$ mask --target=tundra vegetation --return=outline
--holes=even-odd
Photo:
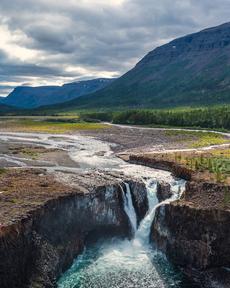
[[[220,145],[225,144],[230,142],[229,138],[225,138],[222,134],[219,134],[212,132],[192,131],[168,130],[165,132],[167,136],[173,137],[175,139],[176,136],[178,136],[178,141],[185,141],[190,142],[189,147],[190,148],[196,148],[209,146],[214,145]]]
[[[76,131],[87,130],[91,130],[104,129],[110,126],[100,123],[91,123],[77,120],[79,118],[66,118],[62,119],[58,118],[47,118],[37,117],[29,119],[19,118],[3,119],[0,123],[0,128],[2,131],[21,132],[25,132],[56,133],[60,134],[64,133],[68,133]]]
[[[184,152],[158,153],[154,154],[150,156],[165,161],[169,161],[174,162],[191,170],[197,173],[198,178],[208,181],[213,181],[219,183],[226,184],[230,185],[230,151],[229,147],[227,148],[222,148],[214,149],[207,151],[198,151]],[[225,196],[228,197],[228,195]]]
[[[150,110],[142,109],[128,110],[117,112],[86,112],[81,113],[82,119],[91,119],[112,122],[116,124],[141,125],[152,127],[160,126],[169,127],[186,127],[205,128],[223,130],[230,130],[230,108],[229,104],[224,106],[197,108],[181,108],[166,110]]]

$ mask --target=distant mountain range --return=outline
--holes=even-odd
[[[0,97],[0,103],[20,108],[24,108],[28,109],[40,107],[41,106],[50,105],[67,101],[94,92],[103,88],[112,83],[114,79],[99,78],[97,79],[82,81],[66,84],[62,86],[50,86],[32,87],[20,86],[22,87],[17,87],[6,97]]]
[[[149,53],[131,70],[105,88],[92,94],[64,103],[64,107],[79,107],[83,108],[108,107],[151,107],[155,108],[181,106],[186,105],[202,105],[230,103],[230,22],[222,25],[204,30],[175,40],[167,44],[157,48]]]
[[[134,108],[158,108],[196,105],[194,106],[230,103],[230,22],[216,27],[203,30],[199,32],[176,39],[169,43],[155,49],[146,55],[134,68],[118,79],[100,79],[85,81],[63,85],[62,87],[39,87],[35,88],[27,87],[18,87],[2,102],[5,104],[25,108],[34,108],[45,105],[44,109],[57,110],[81,108],[117,108],[121,107]]]
[[[11,106],[10,106],[3,104],[0,103],[0,116],[3,116],[7,114],[16,114],[18,111],[18,109]]]

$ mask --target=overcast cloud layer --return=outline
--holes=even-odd
[[[100,77],[117,77],[130,69],[148,52],[154,48],[180,36],[197,31],[210,26],[215,26],[229,21],[230,0],[109,0],[12,0],[0,0],[0,35],[1,39],[0,54],[0,95],[5,95],[14,87],[20,85],[57,85],[80,79]]]

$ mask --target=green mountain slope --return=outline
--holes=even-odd
[[[65,103],[63,107],[95,108],[96,107],[154,107],[158,108],[163,107],[170,107],[186,105],[206,105],[213,104],[230,103],[230,22],[222,25],[204,30],[175,40],[152,51],[143,58],[134,68],[105,88],[97,92]]]
[[[101,89],[105,87],[114,81],[114,79],[99,78],[95,79],[75,82],[66,84],[62,86],[51,86],[29,87],[23,86],[17,87],[6,97],[0,97],[0,103],[21,108],[29,109],[36,108],[42,106],[65,102],[87,94],[92,93]]]
[[[0,116],[5,115],[9,115],[14,114],[20,112],[20,110],[14,107],[13,107],[3,104],[0,103]]]

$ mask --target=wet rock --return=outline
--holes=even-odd
[[[134,155],[130,154],[128,162],[135,164],[147,166],[152,168],[159,169],[172,172],[172,173],[175,177],[190,181],[192,177],[193,172],[189,169],[172,161],[169,161],[152,157],[152,158],[147,156],[141,155]]]
[[[210,208],[215,208],[223,210],[230,210],[230,186],[222,184],[209,182],[197,181],[191,181],[186,183],[186,189],[183,198],[184,201],[194,203],[192,204],[197,206],[196,207]]]
[[[138,225],[145,216],[149,208],[148,203],[147,193],[145,184],[142,182],[132,181],[127,182],[129,183],[132,193],[133,203],[136,213],[137,217],[137,221]]]
[[[73,186],[77,190],[70,189],[70,193],[64,193],[57,196],[54,192],[54,197],[43,203],[27,214],[16,219],[11,225],[1,226],[0,233],[0,288],[47,287],[56,287],[56,279],[71,265],[74,258],[81,252],[87,239],[96,240],[104,235],[125,237],[129,237],[131,230],[130,224],[127,216],[123,208],[122,187],[125,191],[124,175],[112,174],[92,173],[77,176],[67,177],[66,181],[73,180]],[[130,186],[132,196],[136,212],[140,221],[146,213],[148,209],[146,204],[147,194],[143,183],[138,181],[127,180]],[[64,174],[62,178],[64,181]]]
[[[199,286],[197,287],[206,288],[229,288],[230,286],[230,271],[229,269],[225,267],[221,267],[221,268],[208,269],[204,271],[200,271],[195,269],[183,269],[182,271],[190,278],[194,280]]]
[[[158,183],[157,192],[157,197],[159,202],[161,202],[165,200],[170,198],[172,195],[173,194],[171,190],[171,187],[169,183],[160,182]]]
[[[208,202],[206,207],[197,203],[193,202],[190,195],[191,191],[186,191],[184,196],[187,201],[183,199],[172,203],[163,205],[157,208],[155,218],[151,230],[151,240],[157,248],[164,252],[172,262],[182,268],[185,273],[202,284],[202,287],[217,287],[212,285],[207,281],[210,270],[215,270],[215,276],[213,273],[213,281],[218,279],[219,271],[224,267],[230,267],[230,231],[229,227],[230,219],[230,211],[220,206],[216,207],[209,207]],[[195,183],[189,183],[187,188],[192,186],[195,190]],[[203,187],[202,184],[197,184],[196,188]],[[223,279],[223,282],[229,283],[227,279]],[[209,190],[211,186],[206,184]],[[221,287],[230,287],[222,285]],[[203,193],[206,193],[204,189]]]

